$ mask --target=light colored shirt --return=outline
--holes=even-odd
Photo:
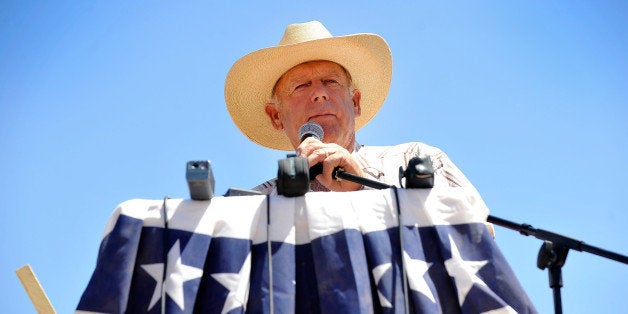
[[[351,155],[357,162],[361,166],[366,178],[374,180],[390,185],[394,185],[399,187],[399,167],[406,168],[410,159],[419,156],[430,156],[434,170],[434,187],[461,187],[481,199],[478,192],[460,170],[455,166],[444,152],[437,148],[420,142],[412,142],[391,146],[366,146],[357,144]],[[276,179],[272,179],[261,184],[253,189],[263,193],[273,195],[277,194]],[[324,187],[317,180],[311,180],[310,191],[329,191]]]
[[[462,172],[458,169],[444,152],[437,148],[420,142],[411,142],[392,146],[365,146],[357,143],[355,148],[351,155],[360,164],[365,175],[369,179],[376,180],[385,184],[399,186],[399,167],[406,169],[410,159],[419,156],[430,156],[434,170],[434,188],[460,187],[470,197],[486,206],[479,193]],[[272,179],[252,188],[264,194],[277,195],[276,179]],[[310,191],[329,191],[316,180],[311,180]],[[487,222],[486,225],[491,235],[495,238],[495,232],[492,224]],[[362,189],[369,189],[367,186]]]

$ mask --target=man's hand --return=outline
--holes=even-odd
[[[363,185],[346,180],[337,180],[333,178],[333,172],[335,168],[340,167],[345,171],[358,176],[365,176],[361,168],[346,149],[334,143],[324,143],[311,137],[304,140],[296,149],[297,156],[302,157],[307,157],[310,167],[318,163],[322,163],[323,167],[323,173],[315,177],[322,185],[332,191],[355,191],[361,189]]]

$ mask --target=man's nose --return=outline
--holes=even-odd
[[[328,96],[329,97],[327,88],[324,84],[320,83],[316,84],[314,84],[314,88],[312,94],[312,101],[315,102],[324,101],[328,100]]]

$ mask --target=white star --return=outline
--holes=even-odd
[[[173,300],[177,304],[180,309],[184,310],[184,297],[183,286],[184,282],[198,278],[202,276],[202,269],[182,264],[180,250],[180,243],[178,239],[168,253],[168,265],[166,274],[165,291]],[[161,297],[162,280],[164,263],[140,265],[156,282],[156,286],[147,311],[150,311]]]
[[[164,263],[158,263],[156,264],[149,264],[141,265],[142,268],[156,281],[156,285],[147,311],[150,311],[159,299],[160,299],[161,295],[162,279]]]
[[[250,252],[245,260],[239,273],[219,273],[211,274],[212,277],[222,285],[229,290],[222,313],[226,313],[233,309],[237,308],[241,306],[245,308],[248,298],[250,269],[251,267],[250,263],[251,257]],[[242,278],[245,280],[240,280]]]
[[[409,286],[410,289],[421,293],[430,299],[434,303],[436,302],[434,297],[426,281],[423,277],[427,270],[431,267],[432,263],[428,263],[419,259],[412,259],[404,250],[403,254],[404,262],[406,263],[406,267]]]
[[[373,274],[376,286],[378,285],[383,275],[392,267],[392,263],[385,263],[373,268],[372,272]],[[383,295],[379,289],[377,290],[379,299],[382,306],[382,307],[386,307],[391,308],[393,307],[389,300]]]
[[[455,283],[457,288],[459,303],[462,305],[468,293],[474,284],[478,284],[486,287],[487,285],[476,275],[480,268],[487,264],[488,260],[482,261],[464,261],[461,256],[459,251],[450,235],[449,237],[451,249],[451,258],[445,261],[445,266],[449,274],[454,277]]]

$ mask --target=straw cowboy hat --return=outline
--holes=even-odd
[[[275,130],[265,112],[265,104],[271,99],[272,89],[279,78],[291,68],[304,62],[316,60],[328,60],[342,65],[351,75],[354,87],[361,91],[361,114],[355,121],[356,131],[368,123],[375,115],[383,104],[389,90],[392,73],[392,59],[389,47],[383,38],[375,34],[357,34],[334,37],[318,20],[305,23],[288,25],[282,38],[278,45],[254,51],[235,62],[227,75],[225,85],[225,99],[229,113],[241,132],[254,142],[269,148],[288,151],[294,149],[283,130]]]

